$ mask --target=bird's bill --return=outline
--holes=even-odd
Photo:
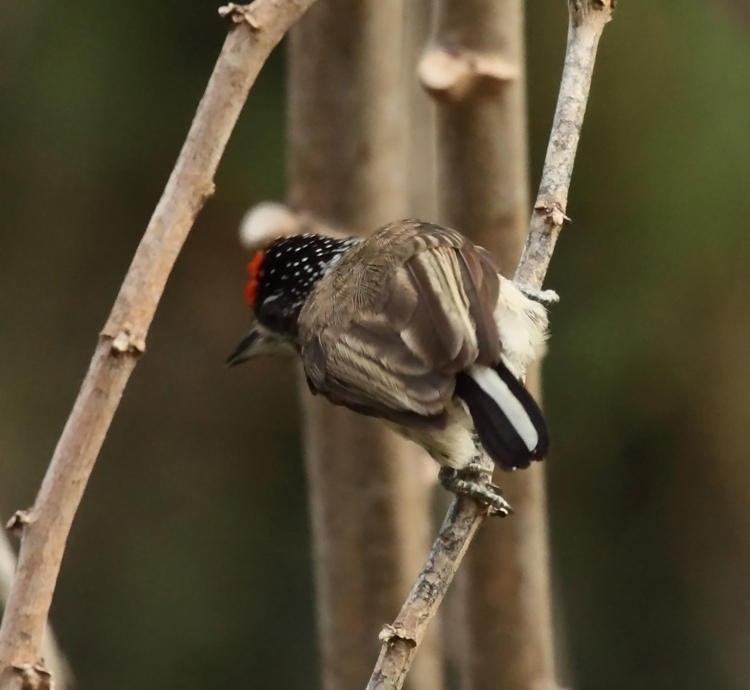
[[[226,361],[227,366],[234,366],[242,363],[258,354],[255,350],[260,343],[262,336],[254,326],[242,339],[237,345],[233,352],[229,355]]]
[[[242,363],[248,360],[262,355],[283,353],[285,351],[294,351],[290,344],[266,332],[255,323],[250,330],[242,339],[234,350],[229,356],[226,361],[227,366],[234,366]]]

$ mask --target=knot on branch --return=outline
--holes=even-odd
[[[604,24],[608,23],[611,19],[618,0],[569,0],[569,12],[571,19],[575,25],[579,25],[583,22],[591,15]]]
[[[418,77],[423,88],[437,100],[452,103],[462,102],[482,88],[493,88],[498,85],[518,78],[520,74],[518,66],[507,61],[499,54],[486,52],[482,53],[457,46],[435,45],[426,50],[418,64]]]
[[[51,690],[52,686],[52,679],[51,675],[41,663],[33,664],[25,664],[12,667],[14,672],[20,677],[22,690]]]
[[[6,524],[6,529],[13,534],[19,535],[25,526],[33,523],[36,519],[36,514],[31,508],[26,510],[16,510]]]
[[[378,639],[381,643],[390,644],[397,640],[403,642],[412,647],[417,647],[417,640],[411,631],[407,631],[406,627],[398,623],[387,624],[382,627],[378,635]]]
[[[213,180],[209,180],[205,185],[205,189],[200,192],[200,198],[199,202],[201,209],[205,204],[214,194],[216,189],[215,184]]]
[[[557,201],[546,201],[538,203],[534,206],[534,213],[542,216],[546,225],[552,228],[559,228],[566,222],[571,222],[571,220],[564,212],[562,204]]]
[[[252,30],[257,31],[261,29],[262,25],[258,19],[254,15],[252,9],[252,5],[243,5],[232,3],[219,7],[218,12],[222,18],[226,18],[234,24],[246,23]]]
[[[114,332],[107,327],[102,331],[101,336],[111,340],[111,352],[116,355],[127,354],[139,355],[145,351],[145,339],[140,335],[134,334],[129,326],[127,325]]]

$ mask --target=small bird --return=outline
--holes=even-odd
[[[278,238],[256,253],[249,263],[245,299],[255,316],[250,330],[226,361],[233,366],[257,355],[287,350],[300,355],[310,390],[359,413],[380,418],[404,436],[418,443],[441,465],[440,479],[447,488],[483,500],[496,513],[507,514],[510,508],[494,485],[479,482],[478,461],[482,448],[503,470],[522,468],[544,457],[548,448],[548,433],[542,412],[519,378],[544,351],[548,321],[544,301],[554,301],[554,292],[523,289],[501,275],[491,255],[455,230],[416,220],[403,220],[385,226],[366,238],[336,239],[311,233]]]

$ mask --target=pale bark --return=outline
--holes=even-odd
[[[429,496],[435,473],[419,448],[395,436],[380,423],[311,396],[303,381],[304,433],[309,486],[319,639],[321,644],[322,686],[327,690],[349,689],[363,685],[376,648],[375,632],[394,613],[429,547]],[[330,0],[315,7],[292,31],[290,45],[289,116],[289,184],[291,204],[354,231],[368,231],[407,213],[405,162],[407,124],[404,91],[402,87],[403,3],[398,0]],[[428,663],[414,675],[411,687],[430,689],[441,686],[437,664]]]
[[[514,277],[519,282],[538,288],[542,286],[561,228],[567,218],[565,214],[575,157],[585,113],[598,44],[605,25],[610,21],[616,0],[569,0],[569,22],[567,46],[561,84],[541,179],[522,256]]]
[[[128,380],[145,345],[146,335],[169,274],[199,210],[213,191],[213,176],[248,92],[268,55],[290,26],[314,0],[258,0],[251,6],[229,6],[222,11],[233,22],[177,161],[132,262],[96,348],[87,373],[50,464],[32,509],[15,513],[13,524],[23,532],[17,568],[0,629],[0,689],[7,690],[25,687],[46,688],[51,682],[40,656],[45,627],[69,531],[97,456]]]
[[[54,632],[48,623],[43,639],[41,654],[44,666],[54,680],[56,690],[66,690],[72,683],[73,675],[68,662],[60,650]],[[15,576],[16,564],[16,556],[5,531],[0,531],[0,611],[2,611],[10,590],[12,582]]]
[[[536,202],[524,251],[514,277],[538,288],[542,285],[563,220],[572,170],[595,60],[597,44],[605,25],[611,18],[615,0],[569,0],[570,16],[566,57],[558,100],[538,198]],[[368,687],[372,689],[401,687],[431,618],[439,606],[469,544],[486,516],[486,510],[473,501],[458,498],[452,505],[426,563],[395,622],[383,629],[381,652]],[[502,81],[514,74],[514,66],[502,60],[478,61],[470,51],[463,65],[450,65],[450,73],[445,79],[431,80],[429,86],[433,91],[436,84],[447,83],[447,98],[460,100],[487,81]],[[533,524],[537,516],[532,512],[528,518],[532,524],[521,528],[542,534],[541,539],[546,542],[542,524]],[[534,566],[534,555],[520,554],[524,568]],[[523,503],[543,503],[543,497],[522,498]],[[530,680],[526,688],[543,687]],[[496,679],[488,687],[500,687],[501,682]],[[546,567],[546,563],[537,563],[537,567]]]

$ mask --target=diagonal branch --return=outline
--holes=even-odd
[[[245,6],[230,4],[219,11],[233,21],[181,152],[139,246],[100,338],[91,362],[32,509],[17,512],[11,523],[23,531],[16,575],[7,603],[0,631],[0,685],[2,689],[49,686],[49,675],[40,663],[40,651],[47,618],[68,535],[87,482],[123,392],[140,354],[144,351],[146,335],[172,267],[200,209],[213,191],[213,176],[248,93],[267,57],[294,21],[304,13],[315,0],[259,0]]]
[[[577,146],[589,92],[598,42],[605,25],[611,18],[616,0],[569,0],[569,20],[568,39],[562,79],[539,191],[522,257],[514,278],[538,289],[542,286],[558,235],[564,222],[567,198]],[[441,604],[444,595],[475,533],[486,517],[486,509],[472,500],[454,499],[428,558],[394,623],[384,628],[380,636],[382,643],[381,651],[368,685],[368,690],[394,689],[401,688],[428,624]]]
[[[73,685],[73,675],[71,667],[59,647],[52,628],[48,624],[44,638],[41,653],[46,668],[55,680],[55,690],[64,690]],[[5,532],[0,532],[0,611],[3,608],[15,576],[16,564],[16,556]]]
[[[565,214],[575,157],[586,108],[598,43],[605,26],[611,19],[617,0],[569,0],[570,14],[567,46],[561,84],[538,193],[530,223],[529,232],[514,280],[541,289],[562,225],[567,218]]]

